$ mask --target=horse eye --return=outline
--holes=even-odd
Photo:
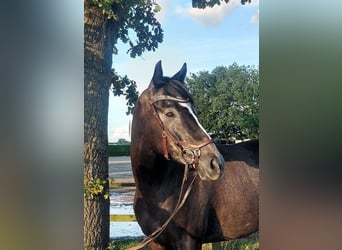
[[[174,113],[170,111],[171,112],[167,112],[166,115],[168,117],[173,117],[174,115]]]

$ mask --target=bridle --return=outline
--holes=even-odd
[[[193,177],[185,191],[184,188],[185,184],[188,177],[189,167],[192,167],[198,170],[199,160],[201,153],[200,149],[210,144],[215,142],[210,138],[198,144],[192,144],[180,141],[176,139],[164,125],[154,105],[156,102],[165,100],[174,101],[181,103],[185,103],[189,102],[189,99],[185,99],[177,98],[165,95],[161,95],[154,99],[149,101],[150,108],[153,115],[156,119],[162,131],[163,154],[165,159],[170,160],[167,147],[167,138],[170,138],[180,152],[185,163],[185,165],[189,166],[184,168],[184,173],[179,197],[175,208],[167,220],[159,227],[141,242],[137,245],[125,250],[137,250],[142,248],[158,237],[165,229],[170,222],[178,212],[183,206],[186,200],[192,189],[193,184],[197,176],[197,171],[193,176]]]
[[[177,98],[166,95],[162,95],[152,100],[150,99],[149,103],[151,111],[157,122],[162,131],[161,135],[162,137],[163,150],[163,154],[165,159],[170,160],[168,151],[167,146],[167,138],[169,138],[174,144],[178,150],[181,154],[184,161],[187,165],[197,170],[199,163],[199,159],[201,155],[201,148],[202,148],[209,144],[214,143],[214,141],[210,138],[198,144],[192,144],[181,141],[177,139],[172,135],[168,129],[166,129],[154,105],[156,102],[168,100],[169,101],[174,101],[180,103],[185,103],[189,102],[189,99],[185,99]]]

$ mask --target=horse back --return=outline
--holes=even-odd
[[[259,168],[259,140],[251,140],[249,141],[243,142],[235,144],[216,144],[216,146],[224,158],[225,162],[237,161],[246,162],[247,165],[255,168]]]

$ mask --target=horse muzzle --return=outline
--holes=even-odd
[[[225,163],[223,157],[220,153],[216,153],[218,154],[213,155],[210,157],[201,158],[197,171],[199,175],[202,180],[216,180],[220,178],[223,175]]]

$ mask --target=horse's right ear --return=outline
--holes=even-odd
[[[152,82],[155,87],[157,88],[161,86],[163,82],[163,73],[161,64],[161,60],[160,62],[159,60],[155,66],[154,73],[152,78]]]

